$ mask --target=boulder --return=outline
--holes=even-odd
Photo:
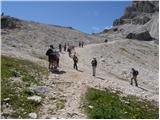
[[[129,33],[126,37],[126,38],[131,39],[135,39],[145,41],[151,41],[152,39],[152,37],[151,37],[149,32],[147,31],[143,31],[145,32],[135,33]]]

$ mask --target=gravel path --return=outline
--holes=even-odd
[[[120,64],[116,65],[112,63],[107,59],[105,59],[109,61],[102,63],[99,61],[99,65],[97,69],[97,76],[95,77],[91,76],[91,72],[90,59],[100,53],[95,54],[91,53],[91,51],[94,51],[95,46],[96,47],[96,51],[102,51],[102,50],[106,44],[101,43],[103,44],[96,44],[88,45],[83,48],[76,48],[76,52],[77,52],[79,58],[79,62],[78,67],[79,67],[79,71],[77,71],[72,68],[73,66],[73,62],[71,58],[69,58],[67,53],[63,53],[61,54],[60,73],[62,74],[58,74],[50,73],[48,79],[49,80],[44,81],[45,85],[51,88],[51,90],[47,93],[45,98],[43,102],[43,106],[41,108],[41,114],[40,118],[64,118],[71,119],[82,118],[86,118],[86,116],[82,111],[81,107],[82,109],[81,96],[84,94],[88,87],[92,87],[100,89],[112,89],[113,91],[117,90],[122,92],[123,95],[134,95],[144,99],[153,100],[157,102],[158,104],[159,98],[158,85],[158,76],[156,76],[157,78],[156,80],[148,81],[151,83],[145,83],[145,78],[148,77],[152,78],[152,74],[144,77],[140,76],[139,79],[139,87],[131,86],[130,83],[128,73],[125,73],[126,72],[124,68],[123,67],[121,72],[119,73],[115,74],[115,69],[116,69],[120,70],[117,65],[121,66]],[[117,45],[117,42],[112,42],[106,45],[111,46],[113,45],[117,47],[122,43],[124,44],[129,41],[125,40],[127,41],[120,41]],[[64,101],[62,102],[66,105],[62,108],[57,108],[56,104],[60,101]],[[110,51],[110,54],[114,60],[114,51]],[[152,70],[153,74],[155,74],[156,70]],[[140,58],[139,60],[143,62],[143,59]],[[117,57],[121,57],[118,54],[117,52]],[[154,61],[148,60],[148,62],[152,62]],[[109,68],[103,67],[107,65],[107,66]],[[138,65],[143,63],[139,62]],[[141,44],[138,41],[137,44]],[[124,74],[119,74],[123,72]],[[140,67],[144,67],[143,65]],[[146,67],[146,69],[150,69]],[[127,64],[129,64],[128,61]],[[134,43],[129,43],[132,44]],[[146,45],[148,44],[147,42]]]

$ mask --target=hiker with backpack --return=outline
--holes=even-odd
[[[133,85],[133,79],[135,82],[135,86],[137,86],[138,88],[137,77],[139,73],[138,71],[133,68],[132,68],[131,72],[132,76],[131,81],[131,85]]]
[[[77,67],[78,59],[76,55],[75,53],[73,56],[73,61],[74,63],[73,68],[77,70],[78,70],[78,65]]]
[[[81,42],[79,40],[79,47],[81,47]]]
[[[68,51],[67,49],[69,57],[71,57],[71,48],[72,47],[68,46]]]
[[[81,44],[81,45],[83,49],[84,44],[83,40]]]
[[[47,51],[46,54],[48,57],[49,67],[48,68],[49,70],[52,69],[53,65],[53,54],[52,54],[54,50],[54,49],[53,45],[50,45],[50,47]]]
[[[97,75],[96,74],[97,61],[96,58],[93,58],[93,60],[91,62],[93,72],[93,76]]]

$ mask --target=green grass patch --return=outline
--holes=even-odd
[[[142,100],[136,97],[132,96],[122,97],[117,93],[113,93],[109,90],[103,91],[91,88],[89,88],[85,95],[84,105],[85,111],[87,114],[88,118],[95,119],[158,119],[159,117],[159,110],[158,106],[156,106],[151,102],[146,100]]]
[[[47,75],[47,69],[40,66],[29,61],[23,60],[18,59],[4,56],[2,56],[1,61],[1,101],[2,99],[1,105],[4,104],[5,101],[4,100],[5,98],[9,98],[10,100],[6,102],[10,104],[13,111],[10,116],[10,117],[15,118],[28,118],[28,113],[32,112],[36,112],[39,106],[39,105],[29,102],[27,99],[28,95],[29,96],[33,94],[28,94],[27,90],[27,86],[28,87],[32,85],[41,85],[41,78]],[[15,78],[19,80],[19,81],[12,80]],[[3,113],[3,109],[1,106],[1,110]]]

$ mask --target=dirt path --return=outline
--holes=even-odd
[[[41,110],[41,114],[40,118],[86,118],[86,117],[81,111],[81,104],[80,106],[81,95],[85,93],[87,87],[85,83],[87,80],[83,72],[74,70],[72,67],[72,59],[68,57],[68,54],[66,53],[61,55],[60,72],[60,74],[50,73],[48,78],[49,79],[44,82],[49,87],[52,89],[49,91],[50,92],[46,94],[47,96],[43,102],[43,105]],[[56,107],[56,104],[60,104],[58,103],[66,105],[60,109],[58,105]]]
[[[124,95],[135,95],[141,98],[158,101],[158,97],[159,97],[157,92],[145,87],[146,86],[140,85],[139,87],[131,86],[129,85],[129,81],[118,76],[118,75],[114,74],[109,71],[107,72],[102,69],[98,69],[97,77],[93,77],[91,74],[91,69],[90,64],[84,61],[85,57],[85,56],[89,56],[89,53],[85,52],[89,49],[92,49],[93,46],[100,46],[97,44],[92,44],[94,45],[89,45],[84,48],[76,48],[76,51],[80,60],[80,61],[79,65],[78,63],[79,71],[77,71],[72,68],[73,66],[73,62],[71,58],[69,58],[67,53],[62,53],[61,55],[60,68],[60,74],[56,74],[52,73],[49,74],[48,80],[44,81],[45,85],[49,87],[50,89],[43,101],[42,108],[41,106],[40,114],[39,118],[65,118],[67,119],[72,118],[70,119],[82,118],[80,119],[86,118],[86,115],[82,113],[81,106],[82,108],[81,101],[81,97],[85,92],[88,87],[92,87],[100,89],[106,89],[104,88],[121,91]],[[110,44],[114,44],[114,41],[113,43]]]

